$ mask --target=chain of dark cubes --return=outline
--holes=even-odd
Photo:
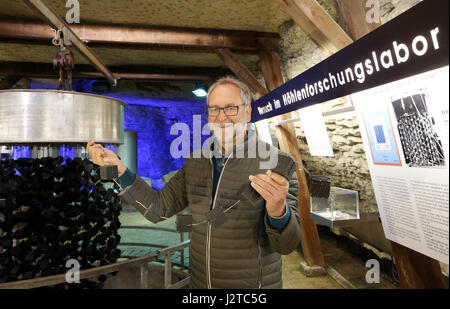
[[[445,163],[445,158],[443,154],[442,146],[438,136],[434,131],[431,125],[431,121],[427,115],[417,114],[406,114],[398,119],[398,126],[401,139],[404,150],[406,163],[414,167],[444,165]]]
[[[0,283],[66,273],[66,262],[70,259],[75,259],[79,262],[81,270],[96,266],[114,263],[120,257],[121,251],[117,248],[120,238],[118,231],[120,226],[119,215],[122,208],[120,200],[116,194],[117,187],[106,189],[99,176],[97,167],[88,160],[77,158],[73,159],[53,158],[48,157],[39,159],[0,160]],[[80,284],[60,284],[54,288],[101,288],[107,276],[99,276],[98,281],[82,280]]]

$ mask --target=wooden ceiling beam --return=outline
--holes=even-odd
[[[324,51],[329,55],[333,54],[352,43],[352,40],[345,32],[322,7],[318,4],[316,0],[277,0],[281,7],[302,30]]]
[[[284,84],[283,75],[282,76],[281,65],[278,53],[276,52],[271,52],[263,51],[259,53],[261,68],[263,74],[267,89],[271,91],[275,90],[275,89]]]
[[[260,97],[268,93],[267,89],[262,86],[256,78],[244,64],[240,62],[238,58],[228,49],[216,49],[216,52],[223,62],[241,81],[245,83],[256,96]]]
[[[217,79],[217,78],[231,73],[229,70],[221,68],[189,67],[171,67],[149,66],[110,66],[109,68],[118,79],[145,80],[165,80],[188,81],[207,81]],[[30,78],[57,78],[57,72],[53,70],[52,65],[44,63],[22,62],[0,62],[0,75],[4,76],[17,75]],[[89,65],[76,65],[72,73],[73,78],[82,79],[101,79],[105,77],[93,67]]]
[[[379,27],[382,23],[376,22],[368,23],[366,18],[367,12],[365,1],[355,0],[337,0],[339,18],[342,22],[345,29],[352,39],[355,41],[366,35],[374,30]],[[376,0],[378,8],[380,7],[378,1]]]
[[[99,25],[71,24],[70,28],[83,42],[90,46],[113,47],[122,46],[128,48],[147,48],[151,47],[162,48],[170,48],[187,51],[196,50],[202,50],[212,52],[218,48],[229,48],[237,51],[257,53],[261,50],[278,50],[279,36],[275,33],[204,29],[157,27],[143,27],[123,25]],[[49,44],[53,37],[51,27],[43,23],[34,21],[12,20],[0,20],[0,40],[7,40]]]
[[[116,78],[96,55],[92,53],[92,52],[85,43],[77,34],[73,32],[72,27],[67,24],[57,13],[42,0],[23,0],[26,4],[40,16],[49,26],[57,30],[61,30],[63,32],[64,44],[67,46],[73,44],[86,59],[103,74],[108,81],[114,86],[116,86],[117,80]]]

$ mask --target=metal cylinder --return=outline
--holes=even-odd
[[[117,99],[96,95],[66,91],[46,90],[6,90],[0,92],[0,145],[11,144],[17,145],[24,144],[55,143],[60,144],[85,143],[93,138],[97,143],[112,144],[122,144],[124,139],[123,133],[124,125],[124,108],[127,104]]]
[[[121,158],[121,160],[132,172],[137,173],[137,132],[132,130],[124,130],[124,143],[118,147],[118,154]]]

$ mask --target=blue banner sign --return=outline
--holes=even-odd
[[[305,107],[324,102],[425,72],[449,65],[449,0],[425,0],[399,16],[387,23],[308,70],[266,95],[252,103],[252,123],[297,110]]]

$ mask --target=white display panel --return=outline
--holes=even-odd
[[[385,234],[388,239],[445,263],[449,264],[449,98],[449,66],[352,95],[360,127],[379,210]]]
[[[304,130],[305,135],[310,152],[311,156],[319,156],[334,157],[334,155],[328,134],[323,116],[322,110],[320,104],[315,105],[298,110],[298,114],[301,120]]]

